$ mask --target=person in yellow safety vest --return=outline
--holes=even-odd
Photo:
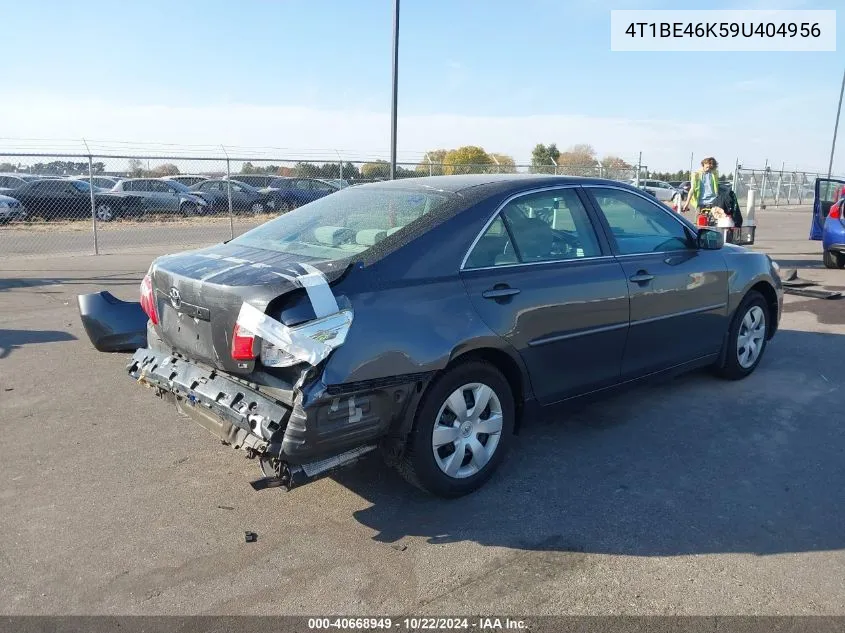
[[[690,189],[684,209],[685,212],[691,206],[699,210],[712,207],[719,195],[719,177],[717,169],[718,164],[715,158],[711,157],[707,157],[701,161],[701,169],[691,174],[691,182]]]

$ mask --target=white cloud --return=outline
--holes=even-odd
[[[351,110],[317,110],[299,107],[270,107],[241,104],[211,104],[206,106],[122,105],[100,101],[71,100],[45,95],[24,97],[7,95],[0,103],[0,137],[47,139],[93,139],[131,142],[125,145],[108,145],[113,153],[140,153],[219,154],[219,145],[226,145],[231,153],[247,155],[261,151],[264,156],[279,159],[337,159],[336,149],[349,161],[388,157],[389,119],[387,113]],[[473,144],[514,156],[518,163],[528,163],[532,146],[539,142],[557,142],[561,149],[576,143],[591,143],[601,155],[614,154],[634,162],[641,150],[644,164],[655,170],[672,170],[688,166],[691,151],[697,156],[716,155],[726,167],[738,157],[748,166],[785,162],[810,170],[827,164],[831,131],[785,129],[775,121],[762,119],[759,111],[740,112],[729,120],[689,124],[684,118],[697,119],[698,114],[689,109],[679,109],[678,120],[659,120],[581,115],[481,116],[442,114],[399,116],[399,160],[418,161],[428,149]],[[0,139],[0,152],[50,146],[49,151],[74,151],[82,148],[80,140],[44,143]],[[836,172],[845,172],[845,149],[839,155]],[[102,149],[105,144],[91,142],[94,147]]]

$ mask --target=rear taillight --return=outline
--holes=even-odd
[[[232,345],[231,350],[231,355],[234,360],[248,361],[255,359],[257,355],[255,351],[255,336],[250,332],[242,328],[240,325],[236,324],[233,331]]]
[[[158,325],[159,321],[156,304],[151,277],[147,274],[142,280],[140,288],[140,303],[142,308],[154,325]]]
[[[829,218],[839,220],[842,216],[841,208],[842,210],[842,204],[834,204],[831,208],[828,216]]]

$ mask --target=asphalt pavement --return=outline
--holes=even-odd
[[[374,456],[357,466],[294,490],[253,491],[248,483],[259,475],[257,464],[225,446],[125,375],[128,355],[96,353],[82,329],[74,300],[77,294],[103,289],[132,300],[151,259],[179,237],[159,238],[149,247],[138,237],[132,254],[91,256],[0,256],[0,546],[0,613],[7,614],[568,614],[698,614],[845,615],[845,515],[842,487],[845,476],[845,433],[841,384],[845,342],[845,303],[789,296],[780,330],[755,374],[741,382],[723,382],[701,372],[527,421],[506,463],[479,493],[450,502],[431,498],[409,487]],[[819,243],[807,241],[809,211],[761,211],[756,248],[828,287],[845,289],[845,272],[822,269]],[[244,531],[257,532],[257,542],[245,543]]]

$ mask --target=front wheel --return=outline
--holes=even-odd
[[[184,202],[180,207],[180,212],[182,216],[189,216],[198,215],[199,211],[198,205],[192,202]]]
[[[743,379],[754,371],[762,358],[767,345],[769,310],[765,299],[758,291],[750,291],[743,300],[736,312],[730,326],[726,343],[727,347],[722,364],[716,368],[717,375],[730,380]]]
[[[845,255],[836,251],[825,250],[823,253],[823,263],[826,268],[831,269],[841,269],[845,268]]]
[[[488,363],[473,361],[451,368],[433,383],[419,405],[414,427],[408,438],[402,458],[397,466],[400,473],[410,483],[425,491],[438,496],[452,498],[467,494],[479,488],[488,480],[505,456],[513,435],[515,408],[512,392],[507,381],[497,369]]]
[[[111,205],[107,203],[98,203],[95,209],[95,213],[97,220],[104,222],[109,222],[113,220],[115,216],[113,209]]]

